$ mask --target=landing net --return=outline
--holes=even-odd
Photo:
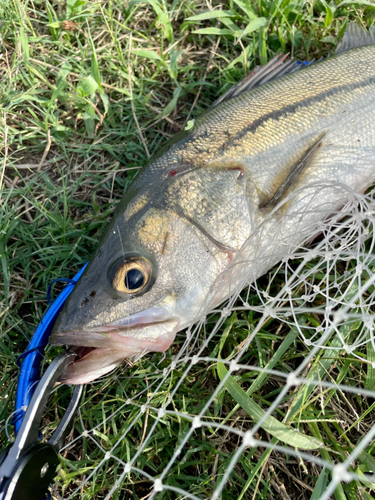
[[[375,297],[374,221],[375,199],[373,190],[365,195],[351,193],[349,202],[321,225],[314,239],[281,260],[273,269],[253,283],[243,283],[244,289],[178,336],[170,351],[164,356],[160,354],[148,355],[132,366],[124,366],[109,376],[88,386],[76,424],[62,453],[63,463],[53,491],[54,498],[220,499],[280,498],[285,499],[372,498],[375,461],[372,456],[374,434],[375,377],[374,313]],[[56,395],[49,414],[51,423],[64,409]]]

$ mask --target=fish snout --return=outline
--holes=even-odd
[[[172,316],[162,308],[154,307],[120,320],[100,326],[95,326],[74,330],[55,330],[49,338],[50,343],[57,345],[65,344],[71,347],[77,354],[77,359],[66,368],[60,377],[60,381],[69,384],[82,384],[87,383],[111,371],[125,360],[131,361],[138,359],[148,352],[165,352],[173,342],[180,325],[180,318]]]

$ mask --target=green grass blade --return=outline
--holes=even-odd
[[[99,86],[93,76],[89,75],[89,76],[83,79],[80,83],[77,89],[78,90],[79,90],[84,97],[88,96],[92,94],[97,90]]]
[[[335,358],[336,360],[339,355],[339,348],[342,347],[342,343],[341,338],[347,338],[352,331],[357,328],[356,323],[342,325],[340,329],[341,339],[339,335],[335,335],[330,343],[331,349],[323,351],[322,356],[314,362],[306,378],[309,379],[322,380],[332,363]],[[289,419],[298,413],[310,396],[314,389],[314,385],[311,384],[307,386],[301,386],[293,402],[289,411]],[[353,289],[353,294],[356,292]]]
[[[163,60],[159,54],[155,51],[151,50],[137,49],[133,49],[132,52],[133,53],[139,56],[144,57],[147,59],[152,60],[154,60],[163,61]]]
[[[237,500],[242,500],[247,491],[254,480],[258,472],[261,470],[263,466],[267,461],[269,457],[272,452],[272,449],[266,449],[255,466],[251,474],[248,478],[245,485],[242,490]],[[278,442],[278,440],[274,438],[270,441],[272,445],[276,445]]]
[[[273,369],[277,365],[284,354],[296,339],[297,337],[296,328],[292,328],[288,334],[285,338],[280,346],[269,362],[265,365],[265,371],[259,373],[259,374],[250,387],[246,392],[248,396],[249,396],[263,385],[264,381],[269,377],[268,371]]]
[[[20,28],[20,32],[19,37],[22,51],[25,62],[26,61],[29,59],[30,55],[29,49],[28,38],[24,31],[24,30],[21,26]]]
[[[241,34],[241,38],[246,35],[258,30],[260,28],[266,25],[267,23],[267,19],[263,17],[252,20],[248,25],[247,25],[242,35]]]
[[[260,426],[276,438],[294,448],[307,449],[313,450],[321,447],[322,443],[311,437],[296,431],[269,415]],[[224,382],[225,387],[238,404],[258,423],[264,417],[265,413],[246,393],[237,383],[231,375]],[[219,362],[217,366],[218,375],[221,380],[224,380],[228,372],[223,363]]]
[[[319,500],[325,491],[327,486],[328,478],[328,470],[324,467],[319,476],[312,494],[310,498],[310,500]]]
[[[357,1],[349,0],[344,0],[336,7],[339,8],[345,5],[353,5],[353,4],[366,6],[366,7],[370,8],[375,9],[375,5],[372,1],[368,0],[355,0]]]
[[[261,64],[261,65],[265,65],[267,62],[267,50],[266,35],[266,31],[264,27],[261,27],[259,31],[259,56]]]
[[[297,338],[296,329],[292,328],[279,347],[267,364],[266,364],[264,372],[260,372],[249,388],[245,393],[249,396],[253,393],[261,388],[269,377],[268,371],[273,369],[280,361],[282,357]],[[218,347],[218,356],[220,356],[221,351],[226,339],[232,328],[234,323],[238,320],[235,314],[231,318],[230,323],[224,331]],[[223,421],[224,424],[238,409],[239,405],[236,405],[228,414]],[[212,356],[217,355],[213,351]]]
[[[250,19],[252,20],[257,18],[257,15],[255,10],[253,6],[248,1],[247,5],[244,1],[240,0],[234,0],[234,3],[237,4],[240,9],[244,11],[249,18]]]
[[[190,21],[198,21],[212,19],[225,18],[230,17],[235,15],[231,11],[217,10],[215,11],[209,11],[193,16],[190,17],[185,20]]]
[[[199,34],[214,35],[232,35],[234,34],[232,30],[227,28],[217,28],[213,27],[211,28],[204,28],[193,31],[193,33]]]
[[[367,373],[365,385],[365,388],[369,390],[373,390],[375,387],[375,351],[372,342],[368,342],[367,345],[367,361],[369,362],[367,365]]]

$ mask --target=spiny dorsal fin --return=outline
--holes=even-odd
[[[262,67],[263,66],[257,66],[252,73],[243,79],[240,83],[233,85],[230,89],[214,102],[211,108],[216,106],[223,101],[228,100],[254,88],[269,82],[287,74],[292,73],[309,65],[314,61],[303,63],[291,59],[286,62],[284,62],[288,55],[281,57],[281,54],[279,54]]]
[[[370,27],[369,31],[353,22],[349,22],[346,30],[342,40],[336,49],[335,54],[340,54],[348,51],[354,48],[371,45],[375,45],[375,26]]]
[[[293,165],[290,172],[275,192],[270,199],[266,200],[259,205],[259,209],[272,207],[273,209],[278,203],[287,193],[290,189],[297,181],[300,173],[308,166],[315,155],[318,147],[320,147],[322,139],[324,138],[328,131],[324,130],[314,141],[303,154],[299,160]]]
[[[211,107],[212,108],[223,102],[239,95],[254,88],[291,73],[304,68],[313,63],[315,60],[302,63],[291,59],[286,62],[284,62],[288,55],[281,57],[281,53],[263,66],[257,66],[251,74],[246,77],[239,83],[234,85],[213,103]],[[375,45],[375,26],[371,26],[369,31],[353,22],[349,22],[343,38],[336,49],[335,54],[340,54],[357,47],[371,45]]]

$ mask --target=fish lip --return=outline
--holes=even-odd
[[[173,342],[180,325],[180,318],[172,315],[160,308],[152,308],[150,315],[150,310],[135,314],[128,318],[125,325],[123,320],[100,326],[87,327],[80,330],[72,330],[53,333],[50,338],[50,342],[54,344],[65,344],[71,347],[77,356],[74,362],[68,365],[60,377],[59,381],[68,384],[81,384],[90,382],[111,371],[125,360],[136,360],[149,352],[165,352]]]
[[[121,349],[126,341],[135,337],[133,333],[134,327],[138,330],[149,325],[160,326],[164,325],[168,327],[168,323],[180,322],[177,317],[170,317],[168,320],[133,324],[132,327],[108,324],[98,327],[87,328],[80,330],[72,330],[55,333],[50,336],[49,342],[53,345],[62,345],[100,348],[105,346],[110,343],[114,348],[116,345]]]
[[[171,319],[171,314],[167,310],[162,307],[155,306],[138,313],[133,314],[126,318],[110,323],[105,326],[122,326],[129,327],[139,325],[143,325],[151,323],[156,323]]]
[[[104,346],[103,342],[108,343],[109,341],[114,344],[108,334],[124,334],[127,332],[131,333],[131,330],[137,327],[139,330],[143,326],[153,324],[155,325],[165,323],[169,321],[179,319],[169,313],[163,307],[152,307],[123,319],[102,325],[98,326],[94,325],[92,326],[88,325],[80,329],[73,329],[54,332],[50,335],[49,342],[54,345],[64,345],[86,347],[100,347]],[[128,336],[123,335],[124,339]]]

